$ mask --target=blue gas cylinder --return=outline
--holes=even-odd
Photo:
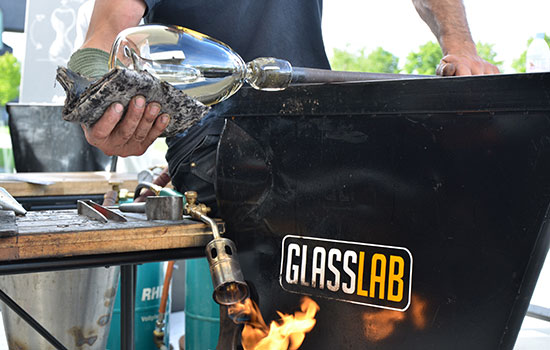
[[[212,299],[213,289],[209,267],[206,258],[186,260],[186,281],[185,310],[185,349],[194,350],[215,350],[218,341],[219,331],[219,306]]]
[[[157,349],[153,340],[153,333],[158,315],[164,280],[166,263],[147,263],[137,267],[136,295],[134,339],[135,339],[135,350],[152,350]],[[119,283],[112,318],[106,350],[120,350],[120,281]],[[169,324],[170,304],[170,296],[167,305],[165,327],[165,344],[169,344]]]

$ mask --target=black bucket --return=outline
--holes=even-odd
[[[83,131],[78,123],[70,123],[62,120],[62,105],[32,104],[17,104],[8,104],[9,122],[15,165],[17,172],[60,172],[83,171],[103,171],[110,163],[110,158],[101,151],[87,143]]]
[[[277,319],[276,309],[289,314],[298,309],[302,296],[310,296],[321,306],[314,329],[306,336],[302,349],[484,349],[512,349],[549,247],[548,211],[550,195],[550,73],[452,78],[437,78],[292,87],[284,92],[260,92],[245,88],[234,98],[219,145],[216,188],[219,206],[227,226],[227,236],[236,242],[245,279],[251,281],[258,293],[265,320]]]

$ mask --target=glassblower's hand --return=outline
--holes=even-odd
[[[98,148],[107,155],[127,156],[136,155],[142,155],[168,125],[170,118],[166,113],[159,116],[161,106],[155,102],[147,104],[144,96],[134,96],[126,108],[120,103],[113,103],[93,126],[88,128],[82,125],[87,141],[92,145]],[[71,57],[68,63],[68,68],[89,78],[98,79],[109,71],[107,62],[109,57],[107,52],[93,48],[84,48],[76,51]]]
[[[476,54],[459,53],[455,54],[450,53],[442,58],[439,65],[436,70],[436,75],[447,76],[465,76],[472,75],[495,74],[500,73],[498,68],[494,65],[484,60]]]
[[[161,107],[158,103],[154,102],[147,104],[144,96],[135,96],[128,104],[126,112],[124,114],[124,106],[119,103],[114,103],[107,109],[103,115],[92,127],[88,128],[82,125],[87,141],[92,145],[100,149],[107,155],[115,155],[124,157],[142,155],[153,142],[164,130],[169,123],[170,117],[166,114],[159,115]]]

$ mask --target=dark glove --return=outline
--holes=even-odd
[[[71,57],[67,65],[69,69],[80,74],[85,77],[93,79],[97,79],[103,76],[109,71],[108,67],[109,53],[99,49],[91,48],[85,48],[77,50]]]

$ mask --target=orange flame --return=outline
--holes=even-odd
[[[379,341],[386,338],[392,334],[397,324],[405,318],[405,314],[399,311],[383,310],[376,313],[363,313],[364,329],[366,338],[372,341]]]
[[[419,329],[424,329],[427,324],[427,311],[428,305],[427,301],[419,296],[413,294],[411,304],[411,314],[414,326]]]
[[[400,323],[410,320],[416,328],[421,330],[425,328],[427,324],[428,302],[423,298],[413,293],[410,308],[405,312],[389,310],[383,310],[375,312],[365,312],[362,316],[363,320],[364,336],[370,341],[377,342],[387,338],[393,333]]]
[[[305,334],[311,331],[316,323],[315,316],[320,307],[311,298],[304,297],[300,305],[301,310],[292,315],[277,312],[281,319],[278,321],[272,321],[269,328],[264,321],[257,305],[248,298],[242,303],[237,304],[229,308],[228,313],[233,318],[245,315],[247,319],[241,335],[243,350],[295,350],[299,348],[305,339]]]

